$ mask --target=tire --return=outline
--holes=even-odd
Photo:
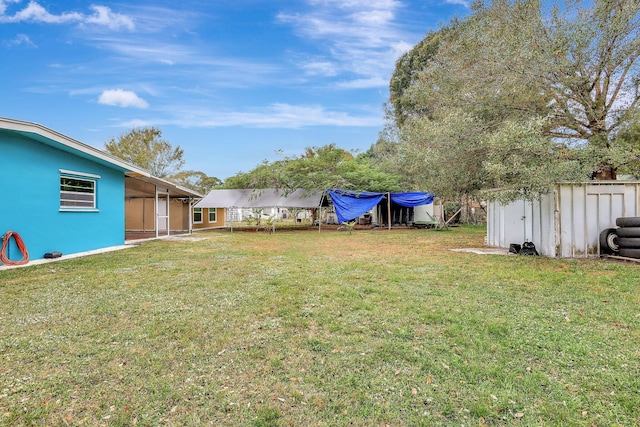
[[[640,227],[640,217],[620,217],[616,219],[616,225],[620,227]]]
[[[624,249],[635,248],[640,248],[640,238],[638,237],[619,237],[617,240],[618,247],[621,249],[624,248]]]
[[[621,227],[616,230],[616,231],[619,237],[632,238],[640,238],[640,227]]]
[[[619,247],[617,242],[618,238],[617,230],[614,228],[609,228],[602,231],[599,238],[600,246],[600,251],[601,255],[610,255],[618,253]]]
[[[623,248],[625,249],[620,249],[619,255],[623,257],[632,258],[640,258],[640,248]]]

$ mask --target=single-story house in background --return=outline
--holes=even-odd
[[[539,254],[551,257],[581,258],[600,255],[600,233],[607,228],[616,228],[616,218],[640,216],[640,181],[617,181],[592,181],[581,183],[556,183],[553,190],[534,201],[519,200],[508,204],[503,204],[496,201],[489,202],[487,206],[487,245],[507,249],[512,244],[521,244],[526,241],[534,243]]]
[[[263,215],[280,217],[285,209],[289,208],[308,209],[316,209],[322,206],[325,191],[307,191],[299,189],[288,193],[282,190],[270,189],[223,189],[210,191],[203,199],[196,203],[194,208],[193,229],[200,229],[226,227],[231,227],[233,222],[241,222],[246,216],[254,214],[256,210],[262,210]]]
[[[0,170],[0,180],[4,183],[3,200],[0,204],[0,236],[10,230],[18,233],[24,242],[31,259],[39,259],[49,252],[60,252],[64,255],[122,245],[128,237],[125,224],[132,224],[131,230],[146,232],[143,237],[167,235],[173,232],[190,231],[191,205],[203,195],[152,176],[149,172],[102,151],[75,140],[38,124],[0,117],[0,148],[3,164]],[[9,246],[11,260],[20,252],[12,239]]]

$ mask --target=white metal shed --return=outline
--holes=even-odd
[[[640,216],[640,181],[591,181],[583,183],[559,183],[555,185],[553,191],[532,202],[522,200],[505,205],[495,201],[487,203],[487,245],[502,248],[509,248],[510,244],[521,244],[526,241],[533,242],[541,255],[553,257],[587,257],[599,255],[599,235],[602,230],[615,227],[615,222],[618,217]]]

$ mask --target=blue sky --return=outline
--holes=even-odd
[[[468,14],[468,0],[246,0],[124,1],[0,0],[1,116],[38,123],[101,149],[106,141],[139,126],[156,126],[167,141],[184,149],[187,169],[199,170],[222,179],[251,169],[263,161],[302,154],[305,147],[334,143],[343,149],[365,151],[375,142],[383,125],[383,104],[388,98],[388,83],[397,58],[426,35],[454,17]]]

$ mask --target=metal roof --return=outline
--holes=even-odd
[[[320,190],[308,190],[298,189],[287,194],[284,190],[272,189],[231,189],[227,190],[213,190],[194,206],[200,208],[246,208],[279,207],[314,208],[319,207],[322,202],[324,191]]]

